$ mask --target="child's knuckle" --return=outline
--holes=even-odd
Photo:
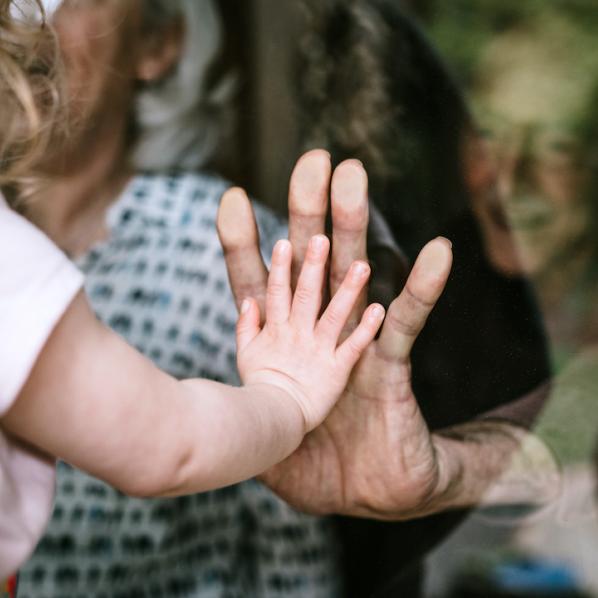
[[[299,287],[295,294],[295,300],[301,304],[301,305],[305,305],[309,304],[314,301],[314,296],[313,292],[309,289],[305,287]]]

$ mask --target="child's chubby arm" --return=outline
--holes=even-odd
[[[267,322],[261,327],[256,303],[248,299],[238,325],[239,367],[245,387],[235,388],[205,380],[177,381],[165,374],[95,319],[83,294],[79,294],[50,337],[15,405],[0,422],[3,429],[49,454],[57,456],[134,496],[165,496],[202,491],[231,484],[256,475],[289,455],[300,443],[306,433],[322,422],[337,400],[356,361],[377,332],[385,313],[380,306],[371,306],[351,336],[339,345],[340,332],[370,272],[366,264],[356,263],[324,313],[319,317],[322,285],[329,248],[328,240],[323,235],[313,240],[294,297],[290,289],[291,248],[288,242],[280,241],[275,250],[268,289]]]

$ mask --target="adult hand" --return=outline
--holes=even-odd
[[[412,391],[409,356],[412,345],[444,287],[451,267],[451,248],[447,240],[437,239],[424,248],[401,295],[391,305],[380,338],[368,349],[355,369],[342,398],[324,423],[310,434],[295,453],[262,476],[264,482],[295,507],[314,513],[337,513],[394,519],[414,516],[414,510],[422,510],[429,501],[443,492],[443,486],[453,473],[443,470],[443,456],[423,419]],[[329,155],[322,151],[312,151],[300,159],[292,175],[289,194],[289,236],[294,248],[294,272],[299,271],[310,236],[324,231],[330,189],[332,212],[332,256],[330,266],[330,291],[333,295],[353,260],[365,258],[368,216],[367,177],[361,163],[354,161],[343,162],[332,175]],[[232,189],[223,198],[218,220],[219,232],[224,249],[232,288],[238,304],[248,295],[264,302],[267,272],[260,255],[257,229],[250,202],[240,189]],[[347,327],[347,334],[358,320],[367,302],[364,292]]]
[[[448,455],[441,452],[440,438],[431,435],[418,407],[412,388],[409,356],[413,343],[444,286],[450,269],[451,251],[447,241],[439,239],[428,244],[422,251],[402,293],[391,305],[380,337],[367,350],[356,367],[340,400],[323,424],[307,436],[297,451],[262,476],[263,481],[285,500],[300,510],[321,514],[332,513],[395,520],[422,515],[436,508],[433,503],[442,501],[453,475]]]
[[[289,238],[293,247],[292,282],[295,287],[300,269],[305,257],[309,240],[312,236],[324,233],[330,194],[332,201],[332,253],[330,263],[330,287],[324,290],[336,292],[353,260],[367,260],[366,246],[368,218],[367,177],[361,163],[350,159],[338,166],[332,177],[330,157],[324,150],[314,150],[301,157],[295,168],[290,182],[288,206],[289,210]],[[242,189],[232,188],[223,195],[218,216],[218,230],[225,254],[231,286],[238,308],[245,297],[255,297],[264,313],[268,271],[261,257],[258,231],[250,201]],[[353,311],[349,328],[357,322],[367,302],[367,289],[363,290]]]

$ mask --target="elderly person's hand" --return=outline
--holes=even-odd
[[[380,519],[399,520],[421,516],[451,507],[469,506],[482,500],[488,489],[503,471],[526,433],[509,425],[490,422],[467,424],[441,434],[432,434],[423,418],[411,385],[410,351],[445,285],[451,268],[452,256],[450,242],[437,238],[423,248],[400,295],[391,304],[379,339],[370,346],[357,365],[341,399],[324,423],[307,436],[295,453],[260,477],[270,488],[296,508],[316,514],[334,513]],[[289,197],[289,236],[294,247],[295,271],[299,270],[310,237],[324,230],[330,190],[332,217],[332,248],[329,291],[333,295],[353,260],[367,258],[366,244],[368,217],[367,176],[360,162],[348,161],[338,166],[332,175],[329,156],[323,151],[312,151],[301,158],[292,174]],[[238,304],[248,295],[264,301],[267,271],[260,254],[258,234],[249,199],[237,190],[223,196],[218,221],[219,234],[224,248],[232,288]],[[347,334],[358,321],[366,303],[365,292],[347,327]],[[495,491],[495,502],[503,502],[503,496]],[[400,266],[393,275],[401,278]],[[528,498],[527,486],[521,496]]]
[[[268,471],[262,479],[278,494],[296,507],[309,512],[346,514],[374,518],[400,519],[422,514],[429,508],[427,503],[444,495],[446,488],[453,476],[450,471],[451,463],[429,430],[420,412],[411,384],[410,352],[412,345],[441,292],[450,270],[451,260],[450,246],[446,240],[434,240],[423,249],[401,295],[391,304],[385,324],[378,340],[370,346],[355,370],[341,399],[324,423],[305,439],[300,448],[282,463]]]
[[[441,479],[437,452],[411,389],[409,357],[411,346],[443,288],[449,273],[451,261],[450,245],[444,240],[435,240],[424,249],[402,294],[392,304],[380,338],[371,346],[355,370],[344,395],[325,423],[308,436],[299,449],[289,458],[263,475],[263,481],[291,504],[306,511],[321,513],[334,512],[375,517],[396,516],[398,511],[409,511],[440,491]],[[352,161],[341,164],[331,177],[330,159],[325,152],[314,151],[304,156],[299,162],[291,179],[289,199],[289,236],[295,250],[295,273],[302,262],[310,235],[324,230],[329,190],[332,202],[332,255],[330,267],[330,292],[334,293],[352,260],[359,256],[366,259],[366,240],[368,219],[367,178],[362,165]],[[247,295],[263,300],[267,273],[259,252],[259,243],[251,206],[247,198],[235,191],[223,197],[218,221],[233,291],[238,303]],[[352,321],[357,322],[366,302],[365,292]]]

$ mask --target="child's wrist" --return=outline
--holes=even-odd
[[[244,387],[251,395],[269,403],[268,409],[274,404],[284,423],[285,428],[291,428],[299,438],[297,444],[298,445],[306,434],[310,431],[309,425],[303,409],[298,399],[294,396],[292,392],[281,385],[274,384],[270,382],[247,383]],[[294,432],[289,438],[296,435]]]

